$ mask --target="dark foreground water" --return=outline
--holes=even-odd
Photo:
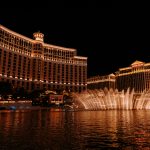
[[[50,111],[49,109],[45,110],[20,110],[16,111],[6,110],[0,111],[0,150],[99,150],[104,149],[135,150],[150,150],[150,110],[145,111],[141,110],[127,111],[88,111],[70,112]]]

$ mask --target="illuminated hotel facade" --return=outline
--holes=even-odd
[[[140,93],[144,91],[145,90],[146,90],[150,89],[150,63],[145,63],[141,61],[136,61],[132,63],[129,67],[121,68],[116,73],[116,86],[119,90],[119,91],[123,90],[127,90],[130,86],[130,90],[132,90],[134,87],[134,91],[137,93]]]
[[[87,79],[87,88],[90,89],[105,89],[103,88],[111,89],[115,89],[115,79],[116,81],[115,76],[114,74],[108,74],[110,75],[100,76],[94,76]]]
[[[87,88],[90,89],[102,89],[106,88],[108,89],[112,88],[113,89],[117,89],[121,92],[122,90],[127,91],[128,87],[130,90],[130,91],[134,89],[134,92],[137,93],[141,93],[150,89],[150,63],[145,63],[141,61],[134,61],[129,67],[119,68],[119,70],[113,74],[108,75],[104,76],[99,76],[91,77],[87,79]]]
[[[76,49],[62,47],[44,43],[44,34],[37,32],[33,34],[34,39],[28,38],[22,35],[10,30],[4,26],[0,25],[0,81],[6,81],[12,84],[14,88],[22,87],[29,92],[33,90],[39,89],[52,90],[61,89],[68,90],[76,92],[80,92],[87,89],[87,57],[77,56],[77,52]]]

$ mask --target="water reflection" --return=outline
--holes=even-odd
[[[79,150],[79,149],[84,150],[109,148],[112,149],[137,149],[135,150],[144,149],[149,149],[150,145],[150,111],[146,110],[138,110],[140,111],[132,110],[118,111],[114,110],[104,111],[87,111],[71,112],[67,112],[44,110],[36,110],[12,111],[8,110],[6,111],[0,111],[0,149],[5,150],[9,149],[14,150],[20,150],[29,149],[36,150],[40,149],[45,150],[68,150],[72,149]]]

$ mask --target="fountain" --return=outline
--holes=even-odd
[[[108,110],[112,109],[123,110],[127,110],[138,109],[136,110],[143,109],[150,109],[150,90],[146,91],[145,91],[142,93],[136,93],[135,94],[134,89],[130,91],[130,88],[128,88],[126,92],[124,90],[120,92],[116,89],[117,90],[110,89],[109,91],[107,88],[103,90],[100,89],[90,90],[85,91],[81,93],[73,93],[74,99],[74,103],[79,106],[78,107],[79,109],[88,110]]]

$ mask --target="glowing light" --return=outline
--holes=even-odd
[[[27,80],[32,82],[37,81],[36,83],[42,82],[59,84],[73,84],[71,83],[63,83],[62,81],[59,83],[59,80],[49,82],[47,81],[43,81],[45,79],[49,79],[51,75],[49,73],[46,78],[44,76],[44,79],[42,73],[38,76],[37,76],[37,70],[42,72],[43,70],[43,63],[47,62],[50,63],[48,61],[44,61],[44,59],[48,59],[51,62],[56,61],[60,63],[60,64],[71,63],[75,64],[79,66],[83,66],[87,65],[87,57],[77,56],[76,55],[76,49],[70,48],[66,48],[64,47],[47,44],[43,42],[44,34],[37,32],[33,34],[34,36],[34,40],[26,37],[22,35],[8,29],[1,25],[0,26],[0,30],[4,32],[1,33],[3,33],[7,32],[8,36],[9,37],[0,43],[0,44],[3,48],[1,49],[7,53],[11,53],[14,58],[13,59],[16,63],[16,59],[20,59],[22,63],[19,64],[17,62],[16,66],[18,69],[18,65],[24,70],[18,70],[14,69],[14,65],[11,65],[10,68],[6,66],[9,65],[6,63],[5,69],[6,70],[1,72],[0,76],[8,77],[8,80],[12,80],[10,78],[16,79],[14,80],[16,84],[16,80],[25,82]],[[38,69],[36,67],[35,69],[35,73],[34,70],[31,70],[33,66],[36,66],[39,60],[41,65],[38,65]],[[43,79],[43,80],[35,79],[35,80],[31,78],[29,79],[34,74],[36,74],[34,77],[36,78],[37,77]],[[40,45],[40,50],[35,50],[36,46],[34,47],[34,43],[35,45],[37,44]],[[11,73],[7,76],[6,74],[2,76],[6,71],[10,71],[6,69],[10,69]],[[64,69],[65,73],[70,67],[68,68],[65,67]],[[58,58],[55,58],[55,56],[53,52],[56,52],[56,54]],[[49,72],[48,67],[45,68],[46,72]],[[66,79],[68,75],[64,74],[64,79]],[[68,82],[72,82],[70,78]],[[32,57],[35,57],[35,62],[34,60]],[[56,69],[56,73],[57,71],[59,69]],[[13,55],[17,55],[17,57],[15,56]],[[42,67],[42,71],[40,70]],[[62,79],[60,76],[60,80]],[[54,67],[53,72],[55,69]],[[29,86],[31,85],[30,83]]]
[[[120,92],[119,93],[116,89],[114,92],[111,88],[111,90],[104,90],[106,91],[100,90],[88,90],[81,93],[73,93],[74,97],[75,97],[75,101],[82,105],[85,108],[83,109],[92,110],[103,110],[116,109],[127,110],[138,109],[136,110],[143,109],[150,109],[150,90],[142,93],[141,95],[137,95],[133,89],[130,93],[129,88],[125,93],[124,91]]]

